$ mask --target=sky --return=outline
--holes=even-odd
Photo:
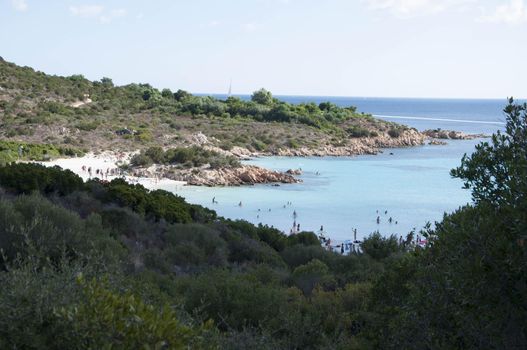
[[[186,0],[127,0],[0,0],[0,55],[6,60],[52,74],[63,75],[82,74],[93,81],[108,76],[117,84],[148,83],[159,88],[182,89],[195,93],[226,93],[232,80],[232,92],[238,94],[249,93],[263,87],[279,95],[466,98],[527,98],[527,0]]]

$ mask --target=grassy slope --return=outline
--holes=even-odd
[[[133,84],[117,87],[108,79],[92,82],[79,75],[67,77],[52,76],[0,60],[0,139],[51,144],[76,148],[83,151],[112,149],[130,150],[154,145],[167,146],[185,145],[192,142],[192,135],[201,132],[210,138],[213,145],[228,149],[235,145],[245,147],[253,151],[265,151],[273,153],[280,149],[307,147],[312,149],[328,146],[344,146],[360,138],[371,140],[397,130],[407,132],[405,127],[375,119],[368,115],[356,113],[354,108],[340,108],[331,104],[323,109],[313,104],[295,106],[275,100],[270,104],[266,105],[234,99],[223,101],[208,97],[199,97],[184,93],[174,94],[168,90],[160,91],[147,84]],[[86,93],[93,102],[74,109],[71,104],[82,100]],[[136,130],[136,135],[117,135],[115,131],[124,128]]]

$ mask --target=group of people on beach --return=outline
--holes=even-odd
[[[83,173],[87,173],[89,178],[95,177],[103,180],[107,181],[109,177],[122,177],[127,181],[131,183],[140,183],[140,179],[143,178],[140,174],[135,173],[129,174],[122,169],[117,167],[111,168],[107,168],[106,170],[97,168],[94,169],[90,166],[82,165],[81,169]],[[160,178],[156,173],[151,180],[155,184],[159,183]]]
[[[108,179],[108,176],[117,176],[121,175],[121,173],[120,169],[116,168],[107,168],[105,172],[103,169],[95,169],[95,170],[90,166],[82,165],[81,169],[83,173],[88,173],[90,179],[95,173],[95,177],[97,177],[101,179]]]

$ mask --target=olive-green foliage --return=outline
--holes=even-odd
[[[376,260],[380,260],[386,258],[395,253],[402,251],[402,247],[398,244],[398,240],[396,236],[392,235],[388,237],[381,236],[380,232],[375,232],[365,239],[364,240],[361,246],[364,252],[369,255]]]
[[[473,198],[477,203],[486,202],[498,207],[516,208],[520,211],[526,209],[527,198],[527,104],[517,105],[511,98],[505,110],[507,124],[504,132],[499,131],[492,136],[491,142],[484,142],[476,146],[476,151],[471,155],[464,155],[461,166],[451,171],[452,175],[465,181],[465,187],[471,189]],[[517,230],[521,231],[526,229],[524,227]]]
[[[78,280],[83,292],[81,300],[78,304],[58,309],[55,314],[69,326],[67,337],[72,338],[79,348],[93,349],[136,349],[140,348],[155,349],[186,349],[190,348],[203,349],[215,349],[214,344],[207,342],[204,333],[213,326],[210,322],[203,327],[192,328],[182,324],[172,309],[167,304],[158,310],[151,305],[146,304],[138,297],[130,293],[122,294],[111,291],[108,287],[94,279],[87,283],[83,277],[79,275]]]
[[[38,164],[24,163],[14,163],[0,168],[0,186],[16,194],[38,192],[45,194],[58,194],[63,196],[78,191],[87,191],[103,202],[116,204],[124,207],[128,207],[141,214],[156,220],[165,220],[169,222],[189,222],[194,221],[205,222],[213,220],[216,216],[214,212],[205,208],[186,203],[183,198],[166,191],[161,190],[149,191],[141,185],[130,185],[122,179],[115,179],[110,182],[103,183],[98,180],[93,180],[85,184],[81,178],[69,170],[63,170],[59,167],[47,167]]]
[[[313,259],[307,264],[299,266],[293,270],[292,278],[296,286],[307,295],[310,295],[313,289],[317,286],[328,288],[332,288],[336,283],[330,273],[327,265],[317,259]]]
[[[0,213],[0,242],[4,258],[0,278],[0,347],[36,349],[57,348],[108,348],[110,340],[115,346],[138,348],[148,344],[154,347],[164,341],[190,348],[213,347],[232,349],[243,347],[285,349],[520,349],[527,347],[526,314],[527,276],[525,184],[525,106],[510,105],[506,110],[509,115],[506,135],[495,137],[490,145],[480,146],[472,157],[467,157],[453,174],[462,178],[472,190],[477,204],[461,208],[422,233],[429,241],[428,247],[412,249],[410,245],[399,245],[395,238],[374,234],[364,240],[364,253],[344,257],[321,248],[312,232],[287,236],[270,227],[217,218],[215,213],[163,191],[151,191],[119,180],[109,183],[94,181],[84,184],[64,170],[19,164],[0,168]],[[332,112],[335,107],[329,104],[302,107],[313,111]],[[79,285],[74,281],[77,274],[82,273],[91,282]],[[173,100],[193,99],[190,95],[175,93]],[[140,99],[147,86],[136,86],[136,97]],[[256,110],[262,118],[269,106],[259,105]],[[148,157],[155,158],[162,154],[158,149],[151,149]],[[108,276],[108,284],[100,283],[101,276]],[[49,180],[26,183],[36,177]],[[40,195],[19,195],[36,190]],[[61,185],[50,185],[52,177]]]
[[[401,136],[401,129],[396,128],[392,128],[388,130],[388,135],[393,138],[397,138]]]
[[[359,341],[351,331],[353,322],[363,321],[359,314],[352,317],[344,305],[349,272],[364,267],[353,260],[336,264],[340,257],[321,248],[314,233],[303,233],[287,237],[275,229],[265,226],[255,226],[243,221],[213,220],[215,214],[199,206],[191,206],[165,192],[153,192],[119,181],[108,183],[92,181],[79,188],[61,193],[40,191],[49,200],[37,195],[12,197],[22,189],[16,182],[0,202],[0,218],[5,225],[0,229],[0,242],[3,253],[5,270],[0,275],[8,289],[0,291],[1,308],[0,323],[9,333],[0,333],[0,344],[29,348],[70,348],[105,347],[109,340],[122,347],[151,343],[155,339],[166,339],[168,330],[186,329],[190,335],[177,338],[189,347],[220,344],[231,347],[236,338],[248,344],[274,344],[280,348],[300,348],[311,349],[338,344],[344,347]],[[73,277],[80,272],[90,277],[110,276],[110,285],[93,282],[79,286]],[[190,221],[180,222],[171,218],[170,202],[190,214]],[[39,166],[23,165],[26,172],[49,176],[48,172],[69,175],[60,169],[43,169]],[[284,259],[292,252],[305,248],[311,252],[297,262]],[[210,319],[214,321],[221,333],[198,326]],[[168,318],[166,303],[173,307],[180,305],[183,309]],[[164,203],[161,208],[151,207],[149,201]],[[10,171],[20,170],[16,165],[8,167]],[[319,256],[323,262],[311,260]],[[12,323],[7,316],[17,319]]]
[[[259,90],[254,92],[251,97],[251,101],[264,105],[270,105],[274,102],[273,101],[272,93],[262,88]]]
[[[67,345],[71,348],[76,348],[71,344],[65,344],[63,335],[67,330],[67,326],[55,316],[55,308],[69,305],[77,300],[79,296],[78,290],[73,282],[75,274],[86,264],[61,264],[59,269],[42,266],[41,262],[35,263],[28,261],[16,264],[11,264],[8,271],[2,270],[0,274],[0,282],[2,286],[0,290],[0,349],[54,349],[63,347]],[[85,273],[90,273],[85,267]]]
[[[240,167],[240,161],[231,156],[225,156],[214,151],[204,149],[197,146],[192,146],[190,147],[181,147],[169,149],[164,151],[159,147],[152,147],[147,149],[132,157],[131,162],[132,165],[137,166],[147,167],[155,163],[158,164],[163,164],[180,165],[186,167],[199,167],[209,163],[210,168],[231,167]]]
[[[139,213],[157,220],[162,218],[170,222],[177,222],[188,223],[192,221],[192,217],[189,205],[184,202],[183,198],[166,191],[162,190],[149,191],[140,184],[131,185],[122,179],[115,179],[110,182],[102,185],[107,190],[106,194],[102,197],[103,201],[116,203],[121,206],[130,208]]]
[[[287,305],[288,292],[277,285],[265,284],[248,275],[231,273],[225,270],[212,270],[194,277],[183,278],[179,282],[177,288],[184,298],[185,302],[185,308],[190,312],[196,309],[200,309],[205,318],[212,318],[223,329],[241,329],[245,326],[256,326],[269,322],[273,322],[273,317],[279,313],[281,306]]]
[[[13,163],[0,168],[0,185],[5,188],[17,193],[21,193],[28,194],[34,191],[45,193],[57,193],[64,195],[83,188],[83,182],[81,178],[69,170],[63,170],[58,167],[47,167],[37,164]]]
[[[526,209],[527,205],[525,174],[527,132],[526,105],[514,105],[512,100],[505,110],[507,123],[505,132],[494,135],[490,144],[486,142],[479,145],[473,155],[464,157],[460,167],[452,171],[453,175],[465,180],[466,187],[471,189],[475,204],[461,208],[453,214],[447,215],[437,227],[424,233],[430,242],[430,247],[416,252],[395,263],[387,264],[387,271],[378,280],[372,290],[373,296],[371,309],[375,315],[367,335],[379,348],[394,349],[518,349],[527,347],[526,309],[527,277],[527,257],[525,229],[527,225]]]
[[[131,84],[124,86],[115,86],[110,78],[104,78],[99,81],[90,81],[80,75],[68,77],[51,76],[35,71],[28,67],[20,67],[8,62],[0,61],[0,83],[4,89],[20,93],[20,102],[5,102],[0,108],[6,112],[15,114],[23,110],[28,116],[28,120],[40,118],[48,123],[53,123],[58,117],[73,120],[75,127],[85,131],[91,131],[98,127],[98,122],[83,118],[88,114],[111,110],[124,117],[128,114],[140,113],[146,111],[170,116],[177,115],[186,115],[225,118],[239,117],[257,121],[297,123],[323,129],[332,129],[341,122],[355,118],[364,118],[361,114],[356,113],[355,107],[339,107],[330,103],[322,103],[318,105],[311,103],[305,103],[294,105],[276,100],[268,90],[261,89],[253,93],[251,101],[244,101],[236,97],[230,97],[224,101],[208,96],[195,96],[181,89],[174,93],[167,89],[159,90],[148,84]],[[89,94],[94,103],[78,108],[69,107],[69,102],[83,99],[84,94]],[[146,130],[136,137],[149,140],[151,130]],[[39,104],[31,104],[24,98],[28,95]],[[8,125],[14,130],[14,126]]]
[[[370,136],[370,132],[368,129],[357,126],[353,126],[346,129],[346,131],[349,135],[351,137],[355,138],[368,137]]]
[[[87,256],[91,256],[96,253],[100,254],[105,261],[101,260],[100,263],[108,263],[115,262],[123,252],[121,246],[109,237],[109,232],[103,226],[99,214],[93,214],[83,220],[76,214],[61,207],[52,204],[47,200],[38,195],[32,196],[22,196],[13,201],[0,200],[0,215],[3,223],[0,227],[0,248],[4,253],[3,259],[12,260],[16,258],[17,254],[28,255],[32,246],[37,246],[41,254],[52,261],[57,262],[64,257],[80,260]]]
[[[82,155],[82,151],[73,148],[59,147],[47,144],[35,144],[22,142],[8,141],[0,141],[0,165],[2,165],[19,160],[36,160],[34,161],[48,160],[53,157],[78,155]]]

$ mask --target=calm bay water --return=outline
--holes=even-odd
[[[358,239],[378,230],[383,234],[405,234],[414,229],[420,229],[428,222],[440,220],[445,212],[450,212],[470,202],[470,193],[462,188],[462,181],[450,177],[449,170],[459,165],[463,154],[472,152],[479,140],[465,141],[451,141],[445,146],[423,146],[410,148],[385,150],[381,155],[372,156],[308,158],[271,157],[252,160],[248,163],[283,171],[293,168],[303,168],[302,184],[282,185],[278,186],[262,185],[242,187],[208,188],[191,186],[178,188],[166,188],[186,198],[189,202],[203,205],[217,211],[220,216],[271,225],[288,233],[293,223],[293,212],[297,213],[297,222],[302,230],[317,231],[322,225],[332,239],[341,240],[352,238],[352,229],[357,228]],[[354,105],[361,111],[414,127],[420,130],[431,128],[453,129],[467,132],[490,134],[504,127],[504,117],[501,111],[506,104],[506,100],[437,100],[362,98],[282,96],[278,98],[294,103],[330,101],[341,106]],[[219,204],[211,203],[214,196]],[[380,225],[375,221],[380,215]]]

